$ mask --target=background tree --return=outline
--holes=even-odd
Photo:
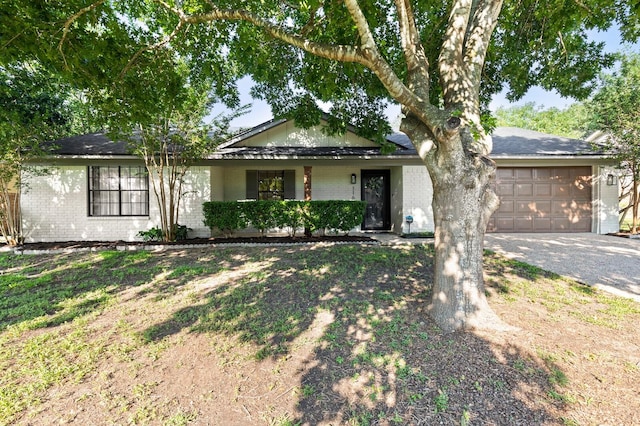
[[[126,140],[129,151],[143,159],[149,176],[152,189],[158,203],[160,223],[164,241],[175,241],[177,237],[180,207],[185,192],[184,183],[185,176],[194,163],[210,154],[218,144],[229,137],[229,122],[240,114],[244,109],[238,109],[230,113],[221,114],[205,122],[216,99],[211,90],[213,83],[210,78],[197,79],[189,77],[189,66],[170,49],[166,48],[153,55],[145,54],[154,66],[133,65],[126,74],[109,87],[88,92],[92,106],[100,113],[102,121],[113,140]]]
[[[29,165],[29,161],[45,154],[42,142],[66,135],[71,130],[72,120],[69,112],[72,108],[70,104],[71,94],[70,88],[41,68],[37,63],[26,63],[15,63],[0,67],[0,233],[9,245],[18,245],[24,241],[20,202],[21,194],[28,189],[25,183],[25,176],[36,173],[42,173],[43,169],[35,169]]]
[[[496,125],[502,127],[516,127],[572,138],[585,138],[593,129],[593,123],[589,115],[587,103],[581,102],[574,103],[565,108],[544,108],[544,106],[539,106],[532,102],[520,106],[500,107],[495,111]]]
[[[632,213],[631,233],[636,234],[638,230],[640,199],[639,189],[640,177],[640,55],[636,54],[620,55],[620,66],[619,70],[609,75],[604,75],[599,89],[592,99],[590,106],[594,121],[598,128],[606,133],[608,137],[600,141],[612,154],[612,158],[616,159],[625,176],[630,178],[629,190],[624,194],[629,199],[628,208]]]
[[[0,34],[5,41],[3,55],[37,55],[51,59],[60,69],[80,75],[109,74],[115,68],[125,73],[143,54],[170,45],[198,65],[191,74],[217,75],[220,86],[226,78],[250,73],[256,82],[253,94],[270,102],[275,115],[295,118],[299,125],[310,126],[319,122],[318,101],[331,103],[330,131],[343,131],[349,122],[359,128],[362,135],[381,141],[388,127],[382,113],[387,101],[400,103],[404,115],[400,128],[411,138],[432,179],[435,228],[435,279],[430,314],[447,331],[490,324],[496,319],[485,298],[482,265],[484,231],[499,201],[491,188],[496,166],[489,156],[492,144],[482,120],[490,97],[506,86],[510,100],[519,98],[534,84],[559,91],[563,96],[586,97],[600,68],[611,64],[611,58],[602,53],[602,45],[587,41],[586,29],[607,29],[615,20],[623,24],[623,37],[637,38],[638,18],[629,2],[618,0],[583,0],[579,4],[551,1],[454,0],[448,3],[434,0],[298,0],[283,2],[274,0],[212,1],[135,0],[86,2],[79,0],[38,4],[25,0],[4,1],[0,10],[12,19],[0,19]],[[128,63],[119,66],[123,55],[130,51]]]

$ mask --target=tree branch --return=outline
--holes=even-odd
[[[474,16],[470,26],[464,52],[464,60],[471,78],[473,87],[479,89],[482,77],[482,72],[491,37],[495,28],[502,6],[504,0],[480,0],[474,12]]]
[[[68,66],[65,55],[63,51],[63,45],[66,40],[69,33],[71,25],[78,19],[85,14],[95,9],[99,6],[104,3],[105,0],[100,0],[95,2],[88,6],[81,9],[70,17],[68,18],[63,27],[63,34],[60,41],[58,45],[58,50],[62,56],[65,67],[69,67]]]
[[[409,88],[418,94],[422,98],[429,99],[429,85],[430,81],[428,67],[429,69],[429,62],[424,51],[415,22],[415,17],[409,0],[395,0],[396,8],[398,12],[398,17],[401,41],[408,72],[408,82]]]
[[[120,73],[119,75],[119,79],[122,79],[124,76],[131,68],[135,62],[144,52],[158,49],[164,46],[170,42],[177,35],[184,25],[184,21],[180,20],[172,32],[162,40],[156,43],[151,45],[145,46],[139,50],[134,54]]]
[[[427,114],[428,109],[432,112],[437,109],[428,103],[428,86],[426,95],[415,90],[415,87],[407,87],[398,77],[388,63],[380,53],[369,27],[367,20],[358,4],[357,0],[344,0],[345,4],[351,15],[357,27],[360,37],[361,46],[370,62],[367,66],[374,72],[389,92],[391,96],[433,130],[438,124],[433,118],[434,114]],[[413,33],[416,39],[407,38],[407,42],[414,41],[413,48],[416,46],[415,42],[419,43],[415,26],[412,10],[408,2],[401,5],[399,13],[405,12],[405,21],[404,26],[406,30]],[[418,57],[411,54],[412,47],[408,46],[404,53],[409,52],[412,63],[417,64]],[[428,82],[428,78],[424,81]]]
[[[458,92],[469,83],[464,82],[464,71],[463,52],[466,33],[471,12],[472,0],[456,0],[451,7],[451,11],[438,62],[440,73],[440,79],[444,94],[445,105],[453,105],[459,102]]]
[[[363,13],[355,0],[344,0],[351,14],[358,29],[361,38],[359,47],[347,45],[334,45],[316,42],[296,34],[292,34],[281,27],[246,10],[227,10],[219,9],[211,2],[213,10],[201,14],[187,15],[181,10],[171,6],[163,0],[155,0],[185,23],[198,24],[219,20],[242,21],[250,23],[261,29],[271,36],[279,40],[317,56],[335,61],[359,63],[374,72],[388,91],[391,96],[430,126],[437,126],[425,111],[436,108],[428,104],[428,100],[418,96],[402,82],[379,52]]]

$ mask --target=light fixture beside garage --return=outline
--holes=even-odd
[[[617,182],[616,176],[615,175],[610,173],[607,176],[606,184],[609,186],[612,186],[616,184]]]
[[[357,179],[357,177],[355,173],[351,174],[351,184],[354,184],[355,186]]]

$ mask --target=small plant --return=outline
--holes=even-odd
[[[176,241],[181,241],[186,240],[188,236],[188,232],[192,230],[193,229],[189,228],[185,225],[176,224],[175,227],[175,237]]]
[[[162,229],[158,227],[154,227],[146,231],[139,231],[137,235],[143,239],[143,241],[147,242],[152,241],[161,241],[163,238],[163,234],[164,236]]]
[[[565,373],[558,368],[556,367],[552,367],[551,369],[551,373],[549,378],[549,382],[552,384],[556,384],[561,386],[565,386],[567,385],[569,380]]]
[[[155,241],[162,241],[165,239],[165,235],[162,229],[158,227],[154,227],[146,231],[139,231],[137,235],[142,238],[144,242]],[[175,224],[173,225],[175,238],[174,241],[178,241],[187,240],[188,232],[193,230],[185,225]]]
[[[315,388],[311,385],[304,385],[302,388],[302,395],[306,398],[313,396],[315,393]]]
[[[445,412],[448,408],[449,399],[448,394],[444,391],[439,389],[438,391],[438,395],[434,398],[435,409],[436,413]]]

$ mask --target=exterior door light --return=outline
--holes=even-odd
[[[617,182],[616,176],[613,174],[608,174],[607,177],[606,183],[608,186],[612,186],[616,184]]]
[[[355,173],[351,174],[351,184],[354,184],[355,185],[357,181],[357,177]]]

